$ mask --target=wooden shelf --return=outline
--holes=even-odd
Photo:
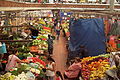
[[[0,28],[4,28],[13,27],[23,27],[21,26],[0,26]]]
[[[1,3],[0,6],[1,7],[0,10],[3,11],[22,10],[22,11],[25,10],[29,10],[44,9],[48,9],[46,10],[51,9],[70,9],[70,10],[75,8],[76,10],[80,9],[79,10],[86,8],[84,9],[91,10],[89,9],[98,10],[102,10],[100,9],[104,10],[109,9],[110,5],[111,4],[84,4],[80,3],[76,4],[77,3],[73,4],[75,3],[70,3],[66,4],[68,3],[60,4],[53,4],[47,3],[47,4],[33,3],[24,3],[14,2],[1,0],[0,3]],[[120,9],[120,5],[119,4],[115,4],[115,9]]]
[[[32,40],[0,40],[0,42],[32,42]]]

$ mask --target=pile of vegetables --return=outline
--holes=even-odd
[[[5,74],[0,76],[0,80],[15,80],[16,76],[11,74],[10,72],[9,72]]]
[[[10,77],[8,76],[7,79],[5,79],[4,78],[6,77],[3,77],[7,75],[5,74],[4,76],[3,74],[1,78],[0,76],[1,79],[0,80],[28,80],[31,78],[31,75],[33,80],[35,80],[33,79],[37,76],[41,76],[41,77],[45,74],[43,70],[46,66],[45,62],[40,59],[36,57],[30,57],[32,58],[24,59],[25,62],[26,60],[31,62],[29,64],[25,63],[20,63],[18,67],[16,68],[11,69],[9,75],[10,73]],[[44,58],[45,60],[45,57],[41,57],[39,58]],[[8,78],[11,78],[13,79],[9,79]]]
[[[44,34],[40,35],[35,39],[37,40],[33,40],[33,44],[31,45],[36,46],[38,46],[38,50],[34,50],[37,52],[42,54],[44,51],[45,50],[49,49],[48,48],[48,44],[47,41],[48,35]],[[32,49],[31,51],[33,51]],[[36,47],[36,49],[37,49],[37,48]]]
[[[24,45],[23,46],[18,48],[17,50],[20,52],[25,52],[23,53],[27,52],[31,52],[30,51],[29,47],[28,47]]]
[[[33,56],[30,52],[28,53],[19,52],[18,55],[19,58],[22,59],[27,59],[27,57],[33,57]]]

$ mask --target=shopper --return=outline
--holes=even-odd
[[[64,74],[64,78],[70,80],[79,80],[79,77],[81,73],[81,66],[80,59],[81,58],[77,57],[75,58],[75,62],[70,66],[69,67],[65,72]]]
[[[60,71],[56,71],[56,80],[63,80],[63,79],[62,75]]]
[[[23,61],[18,58],[17,55],[18,51],[14,49],[13,51],[12,49],[12,53],[13,54],[9,55],[8,59],[8,63],[6,65],[6,71],[8,71],[13,68],[17,67],[17,62],[21,63],[21,62],[25,63],[29,63],[24,61]]]
[[[60,32],[60,27],[56,27],[56,30],[57,40],[59,40]]]
[[[55,18],[54,21],[54,32],[56,32],[56,27],[58,23],[58,18]]]
[[[53,40],[49,34],[48,36],[48,41],[47,39],[48,45],[48,52],[50,56],[53,52]]]
[[[55,74],[55,65],[56,65],[54,60],[50,57],[47,58],[47,63],[46,72],[47,80],[54,80]]]

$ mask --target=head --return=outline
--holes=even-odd
[[[51,63],[54,62],[55,62],[53,58],[49,57],[48,56],[47,61]]]
[[[115,22],[117,22],[117,19],[115,19]]]
[[[62,75],[60,71],[56,71],[56,76],[59,77],[60,76],[62,80],[63,80],[63,79]]]
[[[10,54],[17,55],[18,52],[17,49],[12,49],[10,52]]]
[[[25,28],[27,29],[24,29],[24,32],[28,34],[32,33],[31,32],[29,28]]]
[[[51,36],[49,34],[48,36],[49,40]]]
[[[60,76],[61,74],[61,72],[60,71],[56,71],[56,76]]]
[[[79,57],[75,57],[75,60],[74,58],[75,63],[77,63],[81,62],[80,58]]]
[[[37,80],[41,80],[43,79],[39,76],[38,76],[34,79]]]

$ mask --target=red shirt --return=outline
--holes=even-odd
[[[63,80],[59,77],[56,77],[56,80]]]

